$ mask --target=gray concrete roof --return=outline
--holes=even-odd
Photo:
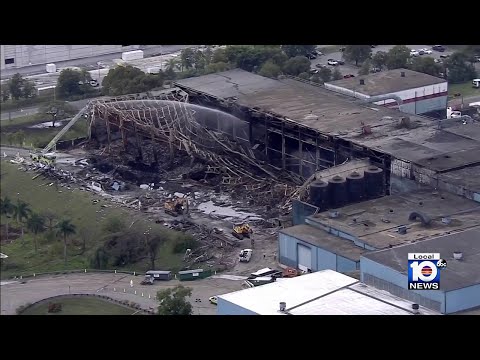
[[[476,192],[480,194],[480,165],[476,165],[478,166],[474,166],[446,173],[440,175],[439,179],[449,183],[450,184],[456,185],[468,190]]]
[[[388,94],[400,91],[422,87],[446,82],[446,80],[441,78],[418,72],[406,69],[393,69],[395,70],[384,71],[368,75],[334,81],[327,83],[329,84],[340,87],[367,95],[373,96],[378,95]],[[364,85],[360,85],[359,79],[364,79]],[[405,72],[405,77],[401,77],[401,72]]]
[[[357,262],[360,260],[360,256],[367,251],[359,247],[347,240],[336,237],[322,230],[317,229],[312,226],[306,225],[298,225],[281,230],[279,232],[303,241],[307,243]]]
[[[191,89],[223,99],[234,98],[237,104],[267,112],[271,112],[293,124],[314,129],[323,134],[340,137],[360,146],[371,148],[386,153],[403,160],[428,165],[429,158],[437,156],[440,158],[431,167],[445,171],[472,164],[472,156],[469,151],[473,149],[480,151],[480,124],[452,124],[439,130],[436,121],[425,117],[409,115],[411,125],[410,129],[399,127],[399,120],[407,115],[396,110],[370,104],[362,104],[360,100],[333,92],[317,86],[287,78],[279,80],[270,79],[235,68],[229,71],[176,81],[176,85],[186,90]],[[361,131],[362,122],[372,128],[372,135],[363,135]],[[448,158],[449,153],[455,153]],[[312,118],[311,114],[318,116]]]
[[[328,212],[324,212],[308,217],[309,220],[342,231],[355,237],[376,249],[384,249],[390,246],[396,246],[446,234],[454,231],[458,231],[477,226],[480,215],[480,204],[471,200],[449,193],[434,192],[430,190],[421,190],[399,195],[394,195],[354,204],[348,205],[340,209],[338,218],[331,218]],[[409,221],[409,216],[414,210],[429,216],[433,220],[429,226],[424,226],[419,220]],[[441,218],[449,215],[453,221],[447,226],[441,222]],[[397,232],[400,225],[407,225],[407,233],[402,235]]]
[[[440,253],[441,258],[447,259],[447,269],[441,270],[440,279],[440,289],[445,292],[454,290],[478,284],[480,284],[480,227],[457,233],[439,237],[417,243],[371,253],[364,255],[364,257],[389,267],[399,272],[406,274],[408,266],[408,253],[414,253],[416,252],[423,253],[431,252]],[[456,250],[463,253],[463,260],[453,260],[453,254]]]

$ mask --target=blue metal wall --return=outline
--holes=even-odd
[[[312,267],[312,271],[317,271],[329,269],[341,272],[356,271],[358,264],[354,261],[337,255],[331,252],[307,243],[285,234],[279,233],[279,249],[278,251],[280,263],[290,267],[297,268],[298,258],[297,248],[299,243],[311,249],[311,253],[312,257],[311,261]]]
[[[218,298],[217,311],[217,315],[258,315],[258,314],[242,307],[220,298]]]
[[[397,296],[419,304],[428,308],[445,313],[445,293],[441,291],[428,290],[420,291],[408,290],[408,280],[407,275],[396,271],[388,267],[364,257],[360,257],[360,271],[361,281],[367,284],[383,290],[385,290]]]
[[[337,270],[335,271],[342,272],[349,272],[357,270],[357,264],[355,261],[345,258],[341,256],[337,255],[336,257],[337,265]]]
[[[480,306],[480,284],[476,284],[478,285],[471,286],[453,291],[446,292],[446,312],[447,314],[478,307]]]
[[[405,113],[412,114],[420,114],[427,113],[432,111],[445,110],[447,106],[447,95],[439,97],[407,103],[400,106],[400,110]]]
[[[317,267],[314,267],[313,271],[318,271],[327,269],[331,269],[337,271],[337,267],[336,254],[330,252],[322,249],[320,248],[316,248],[318,261],[317,262]]]

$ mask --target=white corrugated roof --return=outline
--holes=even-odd
[[[321,271],[265,285],[218,296],[220,298],[261,315],[286,315],[278,311],[280,302],[285,302],[288,313],[294,315],[411,315],[412,303],[397,297],[391,294],[360,283],[355,279],[332,270]],[[430,315],[439,313],[420,307],[420,313]],[[218,306],[222,306],[220,301]]]

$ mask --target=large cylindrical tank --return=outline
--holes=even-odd
[[[385,192],[384,177],[383,170],[375,166],[369,166],[364,172],[365,182],[365,186],[367,198],[370,199],[377,198],[383,196]]]
[[[359,202],[365,200],[366,197],[365,192],[365,179],[363,174],[354,171],[346,177],[347,183],[348,196],[349,202]]]
[[[310,203],[319,208],[322,212],[328,209],[330,205],[329,192],[329,183],[319,180],[317,180],[310,185]]]
[[[339,208],[346,205],[348,201],[347,183],[345,178],[337,175],[330,179],[329,182],[330,204],[332,208]]]

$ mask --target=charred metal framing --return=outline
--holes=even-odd
[[[189,94],[189,102],[209,107],[218,108],[236,116],[249,123],[250,133],[250,142],[254,147],[261,148],[270,163],[276,167],[294,172],[306,179],[316,171],[328,168],[342,163],[351,158],[369,158],[373,164],[383,169],[386,175],[387,189],[389,188],[390,160],[390,155],[354,143],[336,136],[325,134],[296,122],[279,114],[264,111],[258,108],[245,106],[237,103],[235,98],[223,99],[177,83],[177,86]]]

